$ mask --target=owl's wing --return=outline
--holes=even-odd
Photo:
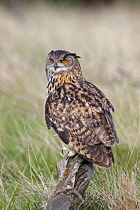
[[[77,139],[77,140],[82,142],[85,135],[85,139],[89,145],[93,145],[101,143],[108,147],[112,146],[115,142],[119,142],[117,136],[112,119],[110,111],[110,104],[106,106],[106,99],[103,94],[99,97],[96,92],[99,90],[93,91],[95,90],[90,88],[85,84],[66,84],[62,86],[57,89],[54,94],[49,96],[46,102],[45,115],[46,113],[46,121],[48,128],[53,127],[63,141],[67,143],[73,139]]]
[[[102,91],[97,88],[96,86],[85,80],[83,86],[84,88],[84,85],[87,90],[94,95],[94,99],[96,102],[96,106],[100,109],[99,113],[101,114],[100,119],[103,124],[103,125],[100,126],[101,128],[99,132],[98,133],[98,129],[95,129],[100,137],[99,137],[103,143],[107,146],[111,146],[115,143],[118,143],[119,141],[115,129],[111,113],[112,110],[114,113],[114,108],[110,101],[105,96]],[[108,139],[107,137],[108,134]],[[106,135],[106,139],[105,137]],[[94,108],[94,105],[93,106]]]
[[[110,111],[110,110],[114,112],[114,108],[110,101],[108,100],[110,99],[107,99],[101,90],[96,87],[96,86],[89,82],[85,80],[83,84],[83,86],[87,89],[92,93],[93,93],[93,95],[99,99],[100,99],[100,103],[103,110],[106,111]]]
[[[105,167],[110,167],[114,161],[112,152],[111,147],[114,143],[118,141],[117,135],[115,130],[110,111],[112,107],[109,102],[102,93],[98,94],[98,88],[95,92],[90,86],[90,89],[84,81],[84,84],[80,83],[74,84],[69,83],[59,87],[55,92],[48,97],[46,102],[45,111],[46,123],[49,129],[52,127],[63,141],[67,144],[86,159],[99,165]]]

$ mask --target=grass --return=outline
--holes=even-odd
[[[108,8],[98,8],[88,11],[80,9],[50,8],[43,5],[35,5],[35,6],[20,9],[17,14],[2,7],[0,9],[0,64],[1,68],[0,73],[0,112],[1,116],[0,127],[0,188],[0,209],[4,210],[19,209],[38,209],[41,205],[43,201],[47,200],[53,191],[57,180],[55,165],[62,158],[61,149],[63,144],[54,132],[47,130],[44,119],[44,107],[46,96],[46,81],[44,68],[45,58],[48,52],[53,49],[65,49],[76,53],[82,57],[80,60],[85,77],[100,88],[111,101],[115,108],[115,112],[113,116],[117,132],[120,140],[120,144],[114,146],[113,150],[116,162],[110,170],[101,169],[95,166],[95,172],[92,180],[86,193],[86,198],[88,201],[88,210],[93,209],[116,209],[118,210],[139,209],[139,183],[140,179],[139,175],[140,145],[140,102],[139,104],[140,85],[139,81],[140,75],[140,45],[140,30],[139,26],[140,8],[121,6],[116,5]]]

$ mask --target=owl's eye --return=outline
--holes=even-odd
[[[52,59],[50,59],[50,63],[54,63],[54,60]]]
[[[64,59],[59,61],[62,63],[67,63],[69,61],[65,59]]]

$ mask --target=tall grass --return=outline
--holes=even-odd
[[[123,6],[115,6],[107,8],[94,9],[90,11],[74,9],[54,8],[44,7],[44,5],[37,5],[22,9],[16,14],[1,7],[0,12],[0,80],[0,111],[1,116],[0,125],[0,188],[0,209],[38,209],[44,200],[47,200],[53,191],[57,179],[55,167],[56,162],[62,157],[61,150],[63,144],[53,131],[48,131],[45,124],[44,115],[44,107],[46,96],[46,81],[44,68],[45,58],[48,52],[53,49],[65,49],[76,53],[82,57],[80,61],[85,77],[100,88],[111,101],[115,108],[115,112],[113,116],[116,128],[120,141],[119,145],[114,146],[113,150],[116,162],[110,170],[101,169],[95,166],[94,178],[91,182],[86,194],[88,205],[87,209],[139,209],[139,183],[140,179],[139,175],[140,125],[140,115],[139,117],[140,105],[139,101],[140,93],[140,85],[139,81],[140,75],[140,8],[131,8]]]

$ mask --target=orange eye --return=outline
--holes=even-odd
[[[68,60],[65,59],[61,60],[61,63],[67,63],[67,61]]]
[[[54,63],[54,60],[52,59],[50,59],[50,63]]]

